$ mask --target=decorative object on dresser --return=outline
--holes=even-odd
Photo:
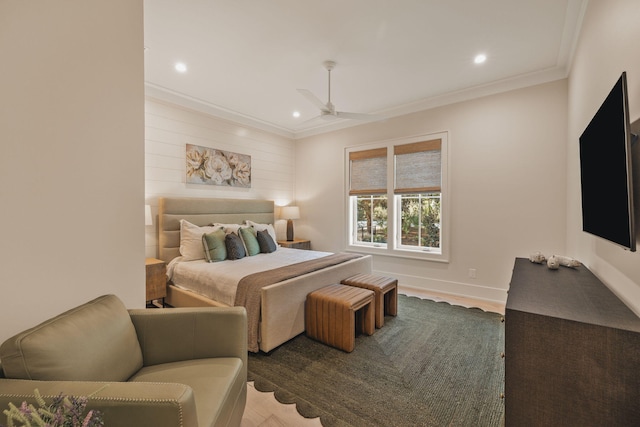
[[[153,258],[146,258],[145,262],[146,270],[146,300],[148,305],[153,305],[153,300],[160,300],[163,307],[165,305],[164,300],[166,296],[166,284],[167,280],[166,271],[166,265],[164,261]]]
[[[640,319],[584,266],[552,270],[523,258],[516,258],[506,306],[505,323],[505,419],[507,426],[572,426],[637,425],[640,415]]]
[[[291,241],[286,241],[286,240],[276,242],[281,246],[287,248],[309,250],[311,249],[310,240],[304,239],[294,239]]]
[[[547,258],[545,255],[538,251],[530,255],[529,258],[530,261],[536,263],[541,264],[546,261],[548,269],[557,269],[562,266],[573,268],[582,265],[580,262],[572,258],[564,256],[553,255]]]
[[[287,220],[287,229],[286,231],[287,241],[294,241],[294,234],[293,219],[300,219],[300,212],[298,206],[286,206],[281,208],[280,217]]]

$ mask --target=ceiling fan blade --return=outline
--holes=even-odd
[[[323,64],[328,72],[328,100],[326,104],[322,102],[319,98],[309,91],[305,89],[297,89],[299,93],[306,97],[308,100],[319,108],[321,112],[320,116],[314,118],[302,123],[303,124],[320,119],[327,121],[332,121],[338,119],[349,119],[373,122],[386,119],[386,117],[378,115],[346,112],[337,112],[334,106],[331,102],[331,70],[335,67],[335,62],[331,61],[325,61]]]
[[[322,123],[324,118],[324,116],[323,115],[319,115],[303,121],[299,123],[298,127],[303,126],[318,124]]]
[[[325,104],[318,98],[308,90],[304,89],[297,89],[299,93],[306,97],[311,103],[312,103],[318,107],[321,111],[329,111],[326,104]]]
[[[336,116],[339,118],[348,119],[360,120],[365,121],[377,121],[382,120],[386,117],[380,115],[370,114],[355,113],[345,112],[336,112]]]
[[[323,113],[322,115],[321,113],[321,118],[325,121],[331,121],[336,120],[339,118],[337,114],[338,113],[333,114],[329,113]]]

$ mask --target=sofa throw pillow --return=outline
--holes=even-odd
[[[202,238],[202,242],[204,249],[205,256],[208,262],[224,261],[227,257],[227,252],[225,240],[225,231],[221,229],[212,232],[203,234]]]
[[[245,249],[243,243],[241,239],[238,235],[233,233],[230,233],[225,235],[225,241],[227,252],[227,259],[234,260],[240,259],[246,256]]]
[[[267,230],[257,231],[257,239],[260,249],[260,253],[269,253],[274,252],[277,248],[276,244]]]
[[[243,227],[239,229],[240,236],[242,239],[248,256],[253,256],[259,254],[261,251],[261,249],[255,234],[255,230],[249,227]]]

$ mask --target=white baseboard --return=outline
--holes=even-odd
[[[480,285],[440,280],[434,279],[374,270],[373,273],[397,278],[399,287],[438,293],[502,304],[506,304],[507,294],[507,290]]]

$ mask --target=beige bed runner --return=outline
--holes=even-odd
[[[248,350],[252,352],[259,352],[258,336],[261,302],[261,288],[273,284],[322,269],[349,261],[363,256],[359,254],[339,253],[312,260],[302,262],[283,267],[249,275],[242,278],[238,284],[234,305],[237,306],[243,306],[247,309],[248,331]]]

